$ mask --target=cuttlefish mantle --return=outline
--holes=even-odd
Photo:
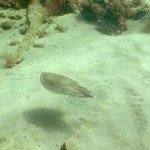
[[[80,86],[78,82],[71,79],[62,75],[55,74],[53,73],[43,72],[42,74],[41,72],[40,79],[42,84],[48,91],[53,92],[57,94],[66,95],[73,97],[85,98],[87,97],[92,98],[93,96],[89,90],[81,86]]]

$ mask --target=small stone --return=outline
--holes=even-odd
[[[9,19],[16,20],[18,20],[22,19],[22,16],[18,15],[13,15],[9,16]]]
[[[39,36],[37,37],[42,38],[48,35],[48,33],[44,31],[44,32],[39,33]]]
[[[16,40],[13,41],[9,43],[10,46],[14,46],[22,43],[20,42],[22,41]]]
[[[5,18],[6,17],[4,13],[2,12],[1,11],[0,16],[1,18]]]
[[[24,26],[24,23],[20,23],[19,26]]]
[[[43,43],[39,42],[36,43],[35,44],[34,42],[33,47],[37,48],[41,48],[44,47]]]
[[[60,32],[66,32],[68,29],[69,28],[62,25],[60,25],[58,24],[55,28],[55,30],[58,30]]]
[[[67,150],[65,142],[61,147],[60,150]]]
[[[13,26],[13,22],[9,21],[5,21],[7,22],[3,22],[1,25],[1,28],[4,30],[8,30],[12,28]]]
[[[28,31],[29,27],[28,25],[25,25],[20,28],[20,34],[22,35],[26,35],[24,34]]]

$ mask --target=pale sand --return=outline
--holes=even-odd
[[[79,140],[71,141],[76,145],[77,143],[78,150],[146,150],[150,149],[150,34],[142,33],[143,22],[133,22],[129,27],[129,31],[118,36],[110,36],[104,35],[94,29],[94,25],[89,24],[83,21],[74,15],[65,15],[67,16],[58,17],[48,30],[52,32],[50,35],[35,41],[44,43],[44,48],[31,48],[27,53],[23,61],[18,65],[11,69],[5,68],[4,61],[0,61],[0,150],[59,150],[61,145],[72,137],[78,130],[82,126],[90,129],[85,131],[81,132],[81,136],[78,136]],[[76,80],[83,86],[91,90],[96,97],[91,99],[85,99],[75,98],[54,94],[46,91],[40,82],[40,76],[41,72],[50,72],[60,74]],[[13,47],[6,46],[9,42],[9,34],[13,35],[12,30],[2,32],[3,41],[0,46],[0,51],[8,47],[10,49]],[[67,32],[63,33],[53,30],[58,23],[68,27]]]

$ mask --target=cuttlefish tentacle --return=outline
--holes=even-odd
[[[60,75],[52,73],[50,73],[44,72],[46,73],[41,73],[40,79],[42,84],[48,91],[57,93],[58,94],[66,95],[74,97],[78,97],[82,98],[87,97],[93,97],[93,96],[89,90],[79,85],[79,83],[67,77]]]

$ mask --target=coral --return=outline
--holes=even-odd
[[[51,15],[61,15],[66,14],[72,12],[76,11],[75,10],[75,8],[78,3],[78,1],[76,0],[46,0],[46,4],[45,5],[47,9],[48,14]]]
[[[97,27],[95,28],[103,33],[110,35],[117,35],[121,33],[121,28],[118,27],[120,26],[115,25],[110,21],[106,19],[101,19],[103,20],[98,20],[97,23]]]
[[[100,19],[100,15],[101,17],[105,12],[104,8],[100,5],[97,3],[91,3],[88,1],[84,1],[86,2],[81,3],[81,7],[83,8],[81,12],[84,16],[85,14],[85,17],[89,20],[94,21]]]
[[[23,8],[27,8],[29,4],[30,4],[34,1],[32,0],[0,0],[0,7],[7,8],[17,8],[15,9]]]
[[[33,0],[17,0],[21,7],[23,8],[27,8],[29,4],[33,3]]]
[[[85,1],[81,3],[81,9],[82,7],[81,14],[83,14],[86,19],[90,21],[96,21],[97,19],[97,17],[95,13],[93,12],[89,1]]]
[[[150,12],[149,6],[146,4],[144,4],[140,6],[141,7],[137,9],[135,15],[132,17],[136,20],[137,20],[141,18],[149,12]]]
[[[134,17],[136,12],[134,10],[130,5],[129,3],[125,3],[124,6],[124,14],[127,19]]]
[[[40,0],[40,3],[43,5],[41,6],[45,6],[46,0]]]
[[[148,11],[149,13],[149,7],[145,4],[143,0],[134,0],[130,1],[124,0],[93,0],[91,1],[87,0],[81,3],[81,13],[87,20],[97,22],[97,30],[101,31],[106,34],[113,35],[113,34],[116,35],[122,33],[122,32],[127,30],[127,22],[126,24],[127,19],[131,18],[135,19],[139,19],[144,16]]]
[[[19,4],[19,2],[18,4],[16,0],[1,0],[0,3],[0,7],[7,8],[19,8],[20,7]]]
[[[138,6],[142,4],[144,1],[145,0],[133,0],[132,2],[134,6]]]
[[[0,54],[0,58],[5,60],[6,61],[6,65],[9,67],[12,67],[16,64],[20,63],[23,59],[24,54],[22,52],[18,51],[17,51],[13,53],[9,53],[6,51],[5,51]]]

